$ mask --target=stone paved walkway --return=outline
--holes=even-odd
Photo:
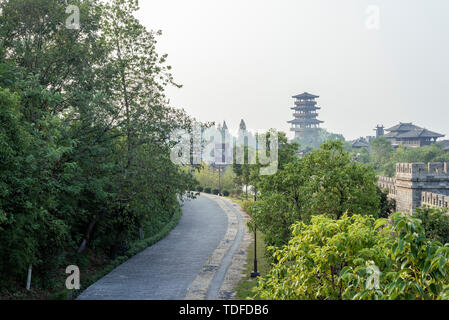
[[[200,196],[198,199],[186,202],[183,207],[183,215],[179,224],[167,237],[127,261],[84,291],[77,299],[86,300],[164,300],[185,299],[189,287],[198,275],[210,257],[223,242],[224,236],[229,234],[228,221],[228,215],[213,197]],[[236,216],[234,228],[241,230],[242,219]],[[220,288],[221,283],[216,283],[210,287]],[[214,277],[213,281],[217,281],[222,281],[222,277]],[[240,237],[236,237],[234,241],[238,241]]]

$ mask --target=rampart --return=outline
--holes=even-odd
[[[447,207],[446,204],[449,197],[449,162],[429,163],[427,165],[423,163],[398,163],[396,166],[396,178],[383,177],[379,177],[379,187],[383,189],[388,189],[389,193],[389,197],[396,200],[396,210],[402,212],[413,212],[416,208],[426,204],[430,205],[432,203],[432,207]]]

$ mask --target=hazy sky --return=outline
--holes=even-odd
[[[237,128],[241,118],[246,120],[248,127],[256,129],[274,128],[291,133],[287,121],[292,119],[293,96],[306,91],[320,96],[319,103],[322,109],[318,118],[326,122],[321,126],[332,132],[341,133],[348,139],[375,134],[373,128],[378,124],[392,126],[399,122],[410,122],[447,135],[449,140],[449,0],[199,0],[140,0],[141,10],[137,17],[150,29],[164,31],[158,42],[159,53],[168,53],[176,81],[184,85],[182,89],[169,88],[168,93],[173,106],[182,108],[201,121],[226,121],[231,130]],[[380,15],[380,29],[366,28],[367,8],[372,5],[378,6]]]

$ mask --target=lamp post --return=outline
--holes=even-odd
[[[255,271],[251,272],[251,278],[255,278],[261,275],[260,274],[258,271],[257,264],[257,228],[255,222],[254,225],[254,270]],[[255,192],[254,195],[254,200],[256,203],[257,199],[257,192]]]
[[[221,187],[221,167],[219,164],[218,166],[219,182],[219,196],[223,195],[222,194]]]

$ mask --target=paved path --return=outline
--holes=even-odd
[[[211,197],[200,196],[198,199],[186,202],[183,207],[183,215],[179,224],[167,237],[133,257],[91,286],[80,295],[78,299],[87,300],[113,300],[117,299],[124,300],[163,300],[184,299],[188,288],[195,279],[208,259],[220,244],[228,232],[228,218],[226,213],[220,205]],[[212,290],[218,290],[223,280],[223,269],[227,269],[222,265],[220,270],[210,283]],[[208,298],[217,296],[215,292],[208,292]],[[237,236],[235,240],[236,246],[241,237]],[[223,259],[223,264],[227,263],[229,258]],[[241,218],[237,229],[241,229]]]

